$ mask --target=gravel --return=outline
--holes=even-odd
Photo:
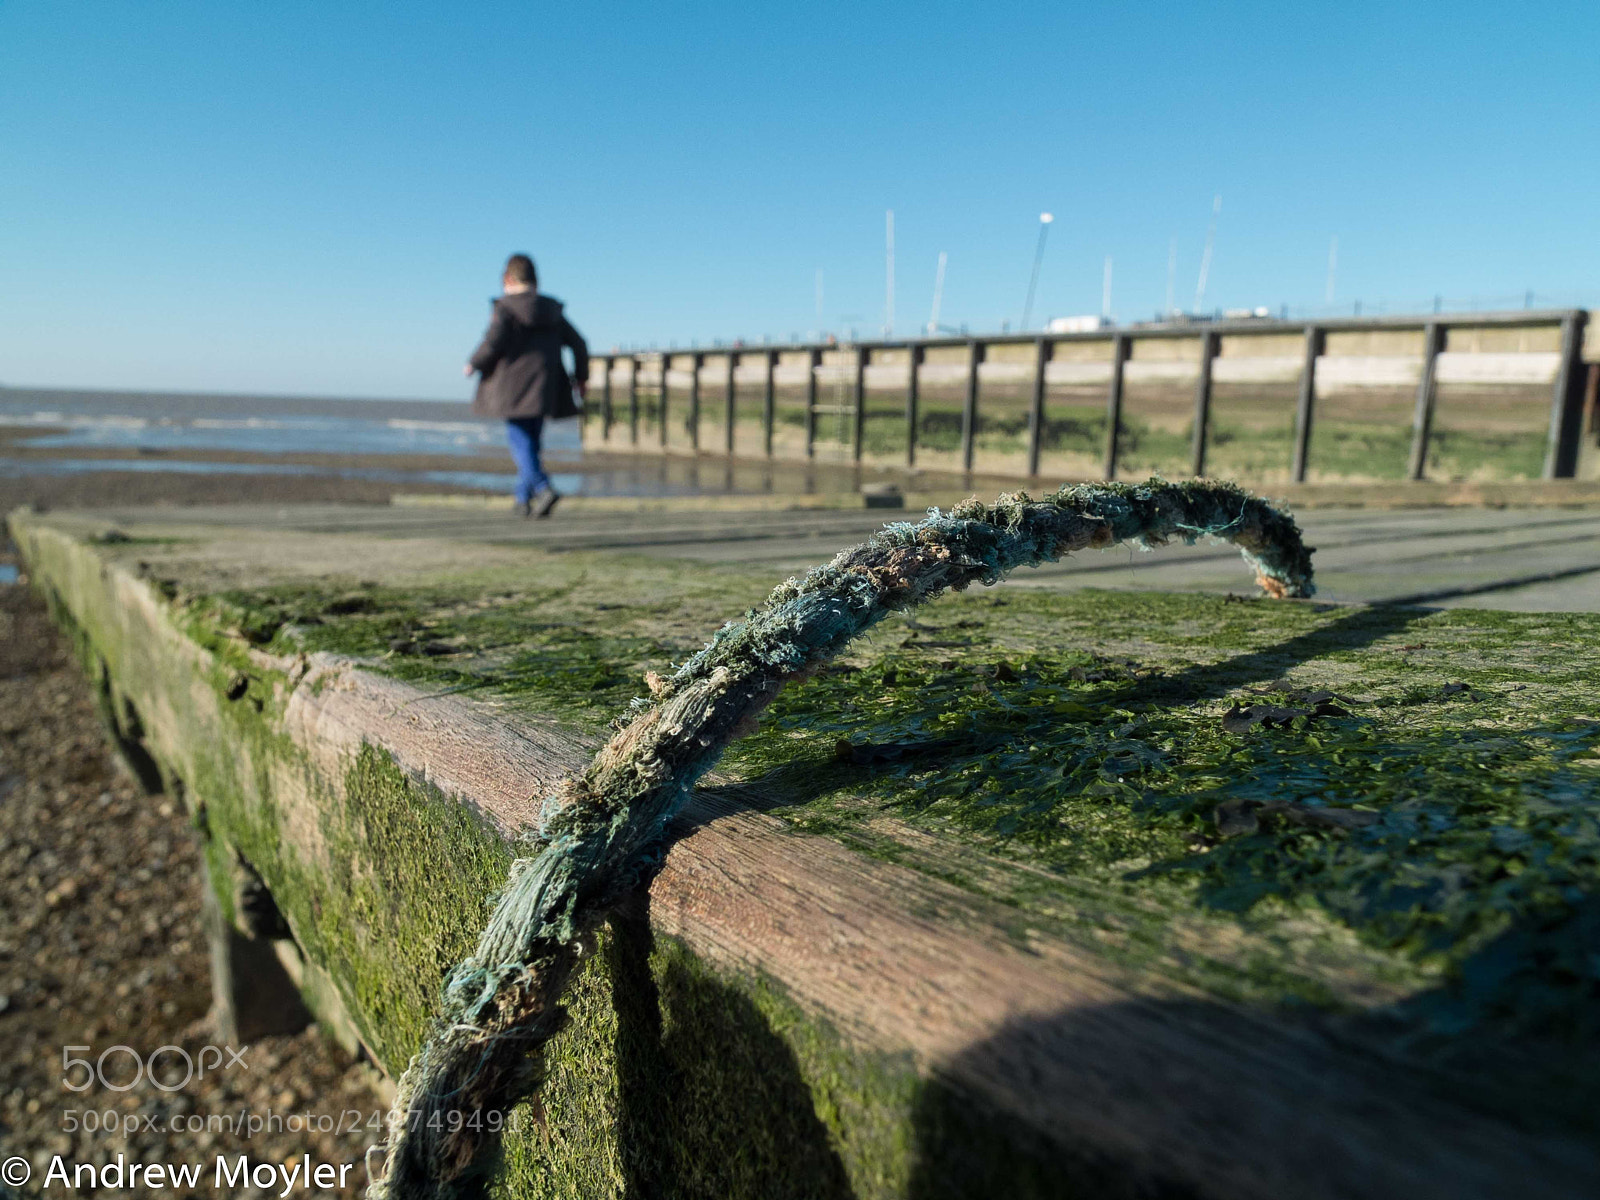
[[[284,1187],[215,1186],[218,1155],[233,1169],[242,1154],[250,1164],[354,1164],[342,1189],[295,1188],[290,1195],[358,1195],[366,1183],[364,1155],[379,1139],[384,1108],[377,1075],[312,1027],[298,1035],[263,1039],[225,1070],[228,1057],[209,1022],[209,960],[201,922],[199,841],[181,809],[164,796],[145,794],[120,767],[100,727],[89,686],[35,594],[22,584],[0,586],[0,1159],[22,1156],[33,1175],[15,1194],[37,1195],[55,1155],[67,1165],[132,1162],[201,1165],[198,1188],[99,1187],[99,1195],[276,1195]],[[185,1083],[183,1052],[208,1070]],[[157,1080],[136,1077],[135,1058],[154,1065]],[[62,1067],[65,1054],[99,1065]]]

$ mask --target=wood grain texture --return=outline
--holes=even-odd
[[[1410,1080],[1404,1066],[1361,1056],[1310,1031],[1275,1023],[1126,970],[1057,940],[1035,935],[1021,943],[1004,933],[999,907],[915,871],[861,856],[828,839],[794,832],[776,818],[701,794],[684,815],[677,840],[650,891],[651,924],[715,966],[766,977],[864,1051],[912,1056],[921,1069],[1086,1162],[1112,1163],[1137,1187],[1174,1187],[1216,1197],[1493,1197],[1521,1195],[1532,1180],[1546,1196],[1586,1195],[1600,1176],[1593,1151],[1557,1138],[1539,1138],[1442,1101]],[[555,728],[520,726],[473,700],[428,694],[331,656],[314,662],[289,705],[296,738],[346,756],[364,741],[386,748],[404,768],[477,809],[509,836],[525,826],[553,781],[587,762],[587,753]]]
[[[1592,1146],[1515,1127],[1430,1088],[1415,1070],[1302,1027],[1226,1006],[1046,936],[1008,934],[1007,910],[924,874],[865,856],[726,799],[697,796],[649,896],[653,926],[722,970],[761,974],[863,1051],[910,1057],[927,1076],[1059,1148],[1063,1162],[1110,1163],[1130,1194],[1189,1194],[1219,1197],[1576,1197],[1600,1194],[1600,1160]],[[426,692],[329,655],[260,663],[282,669],[288,682],[285,727],[323,780],[337,784],[362,744],[384,748],[407,771],[472,807],[507,838],[524,829],[557,779],[587,762],[594,739],[567,728],[512,719],[487,703]],[[58,582],[71,603],[114,609],[121,634],[200,679],[206,653],[178,632],[163,601],[134,574],[79,553],[67,559],[75,576]],[[182,751],[182,717],[158,708],[146,713],[152,734]],[[286,824],[286,837],[313,837],[315,821]]]
[[[509,839],[534,822],[540,800],[563,776],[586,766],[592,753],[574,730],[522,721],[513,726],[487,706],[469,703],[455,696],[425,692],[403,682],[378,675],[341,656],[319,653],[307,656],[306,669],[288,700],[286,730],[337,778],[363,742],[386,749],[402,769],[477,810]]]

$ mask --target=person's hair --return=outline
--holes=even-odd
[[[537,284],[537,275],[533,261],[528,255],[519,253],[509,256],[504,271],[504,277],[514,282],[531,286]]]

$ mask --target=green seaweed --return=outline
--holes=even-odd
[[[1363,609],[1081,591],[1067,594],[1017,588],[948,598],[922,621],[893,621],[845,657],[841,666],[784,690],[756,734],[736,744],[721,767],[724,778],[758,785],[791,824],[940,877],[1018,911],[1017,925],[1095,937],[1098,948],[1137,966],[1163,960],[1170,940],[1159,914],[1186,912],[1238,924],[1265,939],[1241,956],[1188,955],[1178,971],[1223,996],[1334,1007],[1372,1004],[1367,987],[1341,985],[1353,969],[1403,992],[1452,985],[1464,996],[1471,965],[1505,938],[1574,921],[1595,890],[1600,742],[1580,649],[1596,645],[1600,622],[1590,615]],[[593,727],[643,690],[642,673],[681,661],[704,631],[666,595],[597,607],[572,590],[487,598],[480,587],[374,589],[371,609],[329,613],[330,588],[270,589],[231,601],[286,610],[287,644],[371,656],[377,668],[426,686],[472,690]],[[1511,1020],[1563,1030],[1582,1020],[1596,980],[1549,949],[1548,937],[1529,942],[1491,986],[1478,982],[1466,1017],[1459,997],[1427,1014],[1430,1021]],[[1336,690],[1349,714],[1230,734],[1219,719],[1232,704],[1291,701],[1255,690],[1274,684]],[[1274,801],[1372,813],[1372,824],[1344,831],[1267,821],[1247,837],[1219,837],[1218,805]],[[1517,1017],[1506,998],[1535,962],[1551,962],[1553,999]],[[839,761],[838,742],[898,749],[882,761]],[[892,826],[933,833],[950,852],[930,856]],[[1027,864],[1025,873],[986,869],[991,862]],[[760,578],[751,572],[728,590],[746,593]],[[1295,929],[1293,946],[1272,932],[1287,921]]]
[[[736,747],[721,782],[757,783],[787,822],[953,882],[1011,913],[1003,929],[1023,941],[1038,929],[1089,940],[1108,958],[1199,981],[1221,998],[1383,1010],[1442,1037],[1461,1039],[1486,1027],[1593,1039],[1600,739],[1588,676],[1600,620],[1586,615],[1363,609],[1089,592],[1059,595],[1017,587],[948,597],[915,625],[893,618],[839,665],[783,692],[760,731]],[[542,559],[551,586],[510,594],[503,579],[398,587],[312,583],[183,597],[172,618],[209,655],[198,694],[187,686],[194,666],[129,638],[115,615],[54,605],[95,679],[176,673],[164,692],[225,716],[180,772],[205,808],[214,851],[237,846],[263,874],[314,961],[326,964],[382,1061],[397,1067],[416,1045],[444,969],[464,950],[511,853],[496,835],[373,750],[362,753],[335,794],[315,797],[327,863],[300,862],[281,841],[273,784],[304,765],[275,727],[286,680],[249,651],[335,650],[428,686],[473,687],[511,708],[561,712],[591,731],[639,691],[644,668],[666,669],[771,582],[761,571],[671,572],[632,559]],[[658,1194],[753,1194],[784,1154],[812,1155],[792,1194],[829,1194],[841,1167],[855,1195],[946,1195],[972,1181],[1005,1194],[1068,1194],[1029,1177],[1038,1156],[1014,1155],[959,1095],[854,1051],[765,982],[710,970],[672,942],[592,958],[573,997],[574,1024],[553,1045],[545,1126],[524,1109],[503,1170],[503,1194],[642,1195],[653,1178],[679,1182]],[[1380,821],[1343,832],[1264,822],[1254,833],[1221,838],[1216,806],[1250,798],[1371,811]],[[1348,713],[1229,733],[1219,720],[1233,702],[1296,704],[1275,685],[1337,691]],[[773,1114],[772,1135],[709,1177],[732,1116],[748,1105]],[[637,1116],[666,1078],[693,1096],[667,1144],[652,1143]],[[1248,933],[1244,954],[1190,955],[1176,932],[1191,920]],[[938,1148],[992,1144],[994,1154],[952,1170]],[[857,748],[921,745],[934,751],[857,762]],[[60,557],[39,575],[67,581],[94,568]],[[673,1176],[677,1141],[696,1148],[696,1161]],[[1363,993],[1320,964],[1359,969]],[[393,847],[389,862],[373,865],[372,844]],[[782,1066],[765,1084],[749,1074]]]
[[[918,827],[1113,893],[1156,895],[1166,907],[1236,915],[1311,911],[1351,931],[1418,984],[1435,975],[1460,980],[1478,955],[1514,928],[1554,929],[1584,912],[1600,875],[1600,732],[1581,646],[1593,646],[1599,622],[1590,616],[1274,608],[1201,598],[1013,595],[999,614],[982,601],[963,604],[964,644],[890,635],[855,659],[856,670],[821,675],[780,695],[761,731],[734,748],[727,766],[787,804],[775,810],[811,831],[839,834],[883,812]],[[1286,679],[1301,692],[1320,687],[1347,696],[1342,716],[1294,718],[1287,728],[1229,732],[1220,719],[1232,704],[1293,704],[1292,696],[1260,690]],[[1280,822],[1240,837],[1221,837],[1215,813],[1227,803],[1288,803],[1320,811],[1355,810],[1371,823],[1343,830]],[[1570,1032],[1587,1027],[1600,973],[1568,954],[1545,973],[1563,996],[1521,1016]],[[1141,657],[1087,660],[1083,650],[1046,651],[1019,635],[1026,615],[1055,617],[1055,644],[1069,644],[1111,606],[1121,644],[1144,643]],[[1479,1016],[1510,1015],[1526,969],[1550,951],[1542,944],[1526,946],[1527,961],[1477,990]],[[1000,889],[1000,898],[1028,905],[1029,896]],[[1209,615],[1205,634],[1184,627]]]

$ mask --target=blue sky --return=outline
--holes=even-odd
[[[1322,306],[1331,237],[1340,239],[1336,305],[1402,311],[1441,293],[1449,303],[1536,293],[1541,302],[1600,302],[1600,90],[1592,82],[1600,5],[1590,3],[1048,5],[458,5],[0,2],[0,384],[461,398],[460,364],[479,334],[505,254],[527,249],[593,346],[805,334],[816,329],[815,271],[824,271],[825,325],[877,332],[884,317],[884,209],[896,210],[898,332],[927,321],[938,252],[949,252],[942,322],[989,330],[1021,317],[1040,210],[1054,212],[1034,317],[1099,311],[1104,257],[1114,257],[1113,310],[1123,320],[1147,317],[1165,304],[1169,240],[1177,238],[1177,300],[1192,303],[1213,194],[1224,196],[1205,306]]]

